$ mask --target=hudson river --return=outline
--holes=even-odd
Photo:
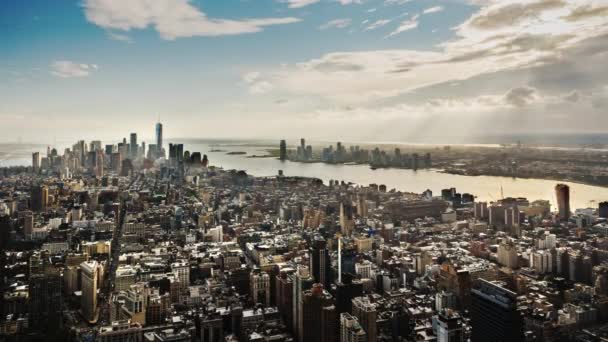
[[[461,193],[467,192],[477,196],[477,200],[490,201],[500,199],[502,186],[504,196],[518,196],[525,197],[532,201],[538,199],[550,200],[555,210],[554,186],[558,181],[537,179],[517,179],[506,177],[482,176],[465,176],[446,174],[431,170],[378,169],[373,171],[366,165],[338,165],[318,163],[302,163],[283,161],[273,158],[246,158],[252,155],[265,155],[268,148],[278,148],[278,144],[257,142],[253,145],[245,145],[240,141],[224,141],[184,140],[172,139],[185,144],[184,149],[193,152],[197,151],[208,155],[211,165],[232,169],[244,170],[249,174],[257,176],[274,176],[282,169],[285,176],[294,176],[313,177],[321,179],[326,183],[332,179],[366,185],[373,183],[384,184],[390,189],[419,193],[428,189],[438,196],[443,188],[455,187]],[[597,207],[598,202],[608,200],[608,188],[565,182],[571,186],[571,209]],[[0,166],[23,165],[31,165],[31,152],[40,151],[43,156],[47,148],[41,145],[18,145],[20,146],[0,144]],[[246,152],[246,155],[228,155],[226,152]],[[210,152],[213,148],[222,150],[224,152]]]

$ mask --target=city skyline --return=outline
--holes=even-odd
[[[118,124],[127,132],[147,132],[158,116],[173,129],[166,137],[273,138],[278,130],[288,139],[306,135],[317,140],[417,141],[422,137],[458,137],[482,134],[525,133],[538,134],[599,132],[606,129],[602,116],[608,104],[608,93],[605,64],[608,7],[601,1],[532,0],[528,1],[315,0],[207,1],[131,1],[88,0],[54,2],[52,7],[43,1],[3,1],[0,19],[3,25],[0,70],[4,82],[0,85],[0,114],[4,141],[49,142],[54,136],[68,140],[82,137],[78,129],[94,130],[95,137],[113,136]]]

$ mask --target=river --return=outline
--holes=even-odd
[[[184,140],[173,139],[173,141],[184,143],[185,149],[193,152],[197,151],[208,155],[211,165],[220,166],[226,169],[246,170],[249,174],[257,176],[268,176],[277,175],[279,170],[283,170],[285,176],[315,177],[327,182],[332,179],[367,185],[373,183],[386,185],[389,189],[394,188],[398,190],[419,193],[429,189],[436,195],[440,194],[441,189],[455,187],[461,193],[467,192],[477,196],[477,200],[490,201],[501,198],[501,187],[504,197],[525,197],[530,200],[543,199],[550,201],[555,209],[555,198],[554,187],[557,181],[537,179],[523,179],[489,176],[466,176],[447,174],[431,170],[378,169],[373,171],[367,165],[341,165],[318,163],[302,163],[279,160],[275,158],[246,158],[251,155],[264,155],[267,148],[278,148],[278,143],[267,141],[255,141],[246,145],[241,141]],[[599,202],[608,200],[608,188],[565,182],[571,188],[571,209],[596,207]],[[23,146],[18,152],[12,144],[11,154],[4,153],[0,166],[31,165],[31,152],[36,150],[44,153],[45,148],[39,145]],[[239,151],[246,152],[246,155],[227,155],[230,151],[234,152]],[[209,152],[214,148],[224,150],[224,152]]]

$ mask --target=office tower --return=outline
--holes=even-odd
[[[556,195],[558,210],[558,215],[560,220],[567,221],[570,216],[570,190],[568,185],[564,184],[557,184],[555,187],[555,191]]]
[[[262,304],[265,306],[270,306],[270,298],[271,294],[270,285],[270,276],[265,272],[252,272],[250,276],[250,293],[252,297],[253,303],[257,304],[258,303]]]
[[[363,285],[362,281],[358,279],[354,279],[354,275],[350,273],[343,273],[341,282],[336,283],[336,309],[338,314],[352,311],[352,299],[362,296],[363,292]]]
[[[472,303],[471,312],[471,319],[472,333],[471,337],[473,342],[490,341],[523,341],[523,322],[522,317],[517,307],[517,294],[505,288],[499,282],[491,282],[481,278],[478,281],[478,287],[471,290],[471,297]]]
[[[95,261],[90,261],[88,262],[84,262],[80,264],[81,272],[81,287],[82,291],[81,298],[81,312],[83,316],[88,322],[93,323],[97,322],[97,294],[100,265]]]
[[[474,215],[475,219],[482,219],[487,218],[488,212],[488,207],[487,202],[475,202],[474,205]]]
[[[371,302],[368,297],[362,296],[364,297],[357,297],[352,300],[352,312],[353,316],[357,317],[361,325],[366,332],[367,333],[368,341],[376,341],[377,335],[377,315],[376,304]]]
[[[350,236],[354,227],[354,211],[353,207],[351,203],[347,203],[341,202],[340,205],[340,221],[341,233],[345,236]]]
[[[62,307],[63,303],[62,290],[62,278],[58,272],[49,272],[45,273],[38,273],[30,275],[28,292],[29,300],[29,315],[30,327],[38,331],[50,331],[61,328],[62,324]]]
[[[159,122],[157,122],[155,131],[156,143],[157,154],[157,158],[164,157],[162,156],[163,142],[163,125]]]
[[[102,178],[104,174],[104,155],[101,151],[97,151],[96,154],[95,173],[97,178]]]
[[[292,330],[293,318],[293,274],[294,270],[291,268],[286,268],[281,270],[279,274],[275,278],[276,286],[276,303],[283,320],[288,327]]]
[[[188,262],[186,261],[177,261],[179,262],[172,263],[171,266],[171,272],[177,276],[179,280],[181,289],[187,288],[190,284],[190,267]]]
[[[307,290],[311,288],[314,281],[311,275],[308,267],[300,265],[294,275],[293,286],[293,326],[294,336],[298,337],[300,330],[301,304],[301,298],[304,290]]]
[[[285,140],[281,140],[280,143],[280,148],[279,159],[282,160],[286,160],[287,158],[287,147],[286,142]]]
[[[336,332],[337,332],[336,326],[337,318],[333,297],[324,289],[322,284],[315,283],[311,289],[303,292],[300,298],[301,314],[299,318],[299,327],[298,342],[316,341],[323,342],[332,342],[337,340]]]
[[[599,217],[602,218],[608,218],[608,201],[604,201],[599,203],[598,214]]]
[[[114,145],[108,144],[110,145],[105,145],[105,154],[109,156],[114,152]]]
[[[40,170],[40,154],[39,152],[36,152],[32,153],[32,170],[34,173],[38,173]]]
[[[321,235],[316,235],[313,239],[312,246],[310,249],[311,256],[310,261],[310,268],[315,282],[323,284],[324,288],[329,288],[331,281],[331,264],[329,252],[327,248],[325,239]]]
[[[518,255],[516,247],[512,242],[506,242],[500,244],[497,251],[498,263],[503,266],[513,269],[517,269],[519,265],[518,260]]]
[[[129,146],[130,148],[130,152],[129,154],[131,159],[136,159],[138,150],[137,138],[137,134],[135,133],[131,133],[130,136],[130,142]]]
[[[366,333],[359,323],[357,318],[353,316],[347,312],[340,314],[340,342],[367,342]]]
[[[456,312],[448,309],[439,311],[437,315],[433,317],[436,326],[436,330],[437,342],[465,342],[464,336],[463,323],[460,315]]]
[[[32,187],[30,195],[30,206],[33,212],[37,212],[45,210],[48,204],[48,187],[44,185],[36,185]]]
[[[122,168],[122,160],[120,151],[115,153],[112,153],[111,158],[111,163],[112,171],[116,173],[120,172]]]
[[[27,211],[23,212],[23,229],[24,235],[28,238],[30,237],[33,231],[34,221],[33,213],[30,211]]]

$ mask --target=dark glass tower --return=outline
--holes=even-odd
[[[503,287],[500,283],[492,282],[480,279],[479,286],[471,290],[471,296],[472,306],[471,310],[472,342],[491,341],[523,341],[523,319],[517,307],[517,294]]]

